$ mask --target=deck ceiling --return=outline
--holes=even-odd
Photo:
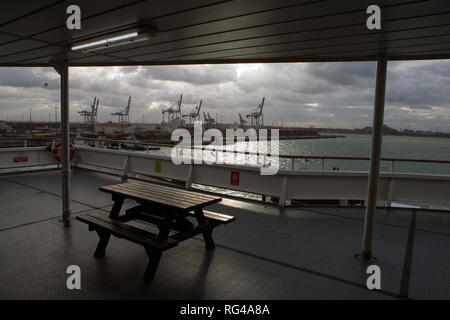
[[[381,53],[391,60],[442,59],[450,58],[450,6],[448,0],[344,0],[285,0],[281,1],[265,0],[186,0],[180,1],[158,0],[100,0],[60,1],[50,0],[30,1],[19,0],[7,2],[0,12],[0,66],[50,66],[52,61],[68,61],[70,66],[144,65],[267,62],[350,61],[373,60]],[[87,53],[69,51],[70,44],[142,24],[150,24],[158,29],[156,37],[143,42]],[[366,9],[371,3],[381,6],[382,30],[367,30],[366,25]],[[79,5],[82,13],[81,30],[67,30],[66,25],[66,8],[73,3]]]

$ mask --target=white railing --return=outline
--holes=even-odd
[[[229,165],[184,164],[174,165],[169,156],[140,153],[129,151],[104,149],[85,146],[77,146],[73,164],[80,167],[87,166],[93,167],[99,170],[117,170],[125,177],[129,174],[141,175],[183,181],[188,188],[196,184],[275,197],[279,198],[279,204],[284,205],[287,199],[332,200],[366,199],[367,191],[367,172],[321,171],[294,171],[280,170],[277,175],[267,176],[260,175],[260,167]],[[435,202],[450,203],[450,175],[387,173],[381,173],[378,194],[379,200],[385,201],[389,204],[394,201],[417,202]],[[58,165],[52,154],[46,147],[32,147],[28,148],[0,148],[0,169]],[[232,181],[232,176],[237,174],[239,178]]]
[[[154,177],[172,179],[185,182],[188,189],[193,183],[203,185],[251,193],[279,197],[279,205],[284,205],[287,199],[333,199],[337,200],[360,199],[365,199],[367,192],[367,172],[305,171],[290,171],[280,170],[277,175],[267,176],[260,175],[260,167],[229,165],[184,164],[175,165],[168,156],[94,148],[78,145],[74,163],[78,165],[86,165],[109,169],[120,170],[125,177],[128,173],[141,174]],[[450,202],[450,175],[381,173],[378,194],[380,200],[389,202],[393,201]],[[238,173],[238,179],[232,180],[232,175]]]
[[[18,147],[16,148],[0,148],[0,169],[18,168],[31,167],[53,165],[59,164],[54,158],[51,152],[48,151],[47,147]]]
[[[340,171],[346,171],[340,169],[338,164],[347,161],[366,162],[368,167],[369,157],[350,157],[334,156],[294,155],[278,154],[280,168],[293,171],[316,170],[326,171],[328,166],[330,171],[333,165],[333,170]],[[191,146],[176,146],[172,144],[164,143],[147,142],[123,140],[118,140],[99,138],[82,138],[74,138],[75,143],[85,145],[90,143],[100,148],[106,148],[106,146],[99,146],[105,143],[110,144],[115,144],[120,151],[123,143],[142,146],[144,151],[148,154],[152,147],[167,148],[169,149],[175,147],[179,149],[188,149],[193,154],[197,149],[206,150],[205,146],[201,147]],[[381,158],[381,163],[390,163],[389,167],[384,166],[384,171],[396,172],[397,164],[405,165],[406,164],[421,164],[429,166],[442,166],[446,170],[439,170],[439,172],[448,170],[450,173],[450,160],[415,159],[397,158]],[[12,142],[15,141],[27,148],[29,140],[32,144],[44,141],[49,145],[53,145],[59,139],[54,137],[41,138],[31,137],[27,138],[21,137],[13,137],[11,138],[0,138],[0,142],[4,143],[6,141]],[[256,154],[248,151],[233,150],[234,154],[241,154],[247,156]],[[263,155],[259,154],[257,159],[261,163],[266,163],[266,158],[271,154]],[[227,149],[227,154],[231,151]],[[381,169],[383,173],[383,165]]]

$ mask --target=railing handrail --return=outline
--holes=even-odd
[[[151,146],[171,148],[194,149],[198,149],[207,150],[208,145],[200,147],[194,146],[179,146],[170,144],[123,140],[77,137],[73,140],[97,141],[106,142],[135,144],[147,146]],[[295,160],[293,159],[306,159],[329,160],[346,160],[365,161],[369,161],[370,157],[357,157],[335,156],[300,155],[284,155],[278,155],[279,158]],[[400,158],[381,158],[381,161],[394,162],[406,162],[429,163],[450,164],[450,160],[440,160]],[[248,151],[230,150],[222,149],[221,151],[229,153],[262,156],[266,156],[270,157],[271,153],[262,154]],[[60,137],[29,137],[31,138],[23,137],[18,137],[13,140],[40,140],[45,139],[58,141]],[[3,136],[0,140],[7,140]]]
[[[56,139],[60,139],[60,136],[43,136],[41,137],[0,137],[0,141],[4,141],[19,140],[45,140],[45,139],[49,140]]]
[[[294,156],[288,155],[280,155],[279,157],[287,158],[302,159],[319,159],[340,160],[362,160],[360,161],[369,160],[371,159],[368,157],[353,157],[331,156],[302,156],[292,155]],[[381,158],[381,161],[412,162],[418,162],[439,163],[446,163],[450,164],[450,160],[438,160],[416,159],[394,158]]]
[[[205,146],[199,147],[193,146],[189,147],[185,146],[179,146],[170,144],[156,143],[141,142],[137,141],[121,140],[106,139],[84,138],[74,138],[77,140],[101,141],[108,142],[125,143],[145,145],[172,148],[176,147],[186,149],[200,149],[205,150],[209,146]],[[316,156],[286,155],[277,155],[281,158],[294,159],[299,159],[340,160],[350,160],[367,161],[371,159],[368,157],[356,157],[334,156]],[[450,160],[439,160],[417,159],[393,158],[381,158],[381,161],[410,162],[435,163],[439,163],[450,164]],[[247,151],[231,150],[222,149],[221,151],[239,154],[267,156],[271,156],[271,153],[264,154],[251,152]]]

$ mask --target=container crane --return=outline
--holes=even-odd
[[[216,124],[214,123],[216,122],[214,118],[212,118],[210,114],[208,113],[210,112],[205,113],[204,111],[203,113],[205,124],[210,125]]]
[[[192,122],[200,119],[200,110],[202,105],[202,101],[201,99],[199,105],[195,106],[194,110],[189,114],[185,115],[183,115],[183,118],[189,118],[189,123],[193,123]]]
[[[113,113],[111,113],[111,115],[116,116],[118,116],[118,122],[121,123],[129,123],[129,114],[131,102],[131,97],[129,97],[127,107],[123,110],[119,112]]]
[[[97,118],[97,113],[99,101],[100,100],[95,97],[94,96],[94,101],[92,105],[90,106],[91,108],[91,110],[85,110],[77,112],[83,117],[83,123],[87,125],[88,124],[90,123],[93,127],[95,125]]]
[[[245,127],[247,122],[242,116],[239,112],[240,124],[240,126],[243,127]]]
[[[263,126],[264,124],[263,108],[265,100],[265,97],[263,97],[261,104],[259,104],[256,110],[250,114],[246,115],[246,118],[250,118],[250,124],[253,126]]]
[[[180,98],[177,102],[177,109],[174,109],[172,105],[171,107],[162,110],[163,118],[163,123],[165,120],[165,115],[167,112],[167,123],[169,123],[176,119],[180,118],[181,114],[181,107],[183,95],[181,93]]]

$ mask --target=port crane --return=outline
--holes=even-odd
[[[204,120],[205,124],[210,125],[216,124],[214,123],[216,122],[214,118],[212,118],[210,114],[208,113],[210,112],[204,113],[206,112],[203,112]]]
[[[129,114],[131,102],[131,97],[129,97],[127,107],[123,110],[119,112],[113,113],[111,113],[111,115],[116,116],[118,116],[118,122],[121,123],[129,123]]]
[[[240,126],[243,127],[245,127],[247,122],[242,116],[239,112],[240,124]]]
[[[250,114],[246,115],[246,118],[250,118],[250,124],[253,126],[263,126],[264,124],[263,108],[265,100],[265,97],[263,97],[261,104],[258,105],[256,110]]]
[[[186,115],[183,115],[183,118],[189,118],[189,123],[192,123],[193,121],[200,120],[200,110],[202,105],[202,101],[201,99],[199,105],[195,106],[194,110],[190,113]]]
[[[85,110],[77,112],[83,117],[83,123],[87,125],[87,124],[91,123],[92,126],[94,126],[97,120],[97,114],[99,101],[100,100],[95,97],[94,96],[94,101],[92,105],[90,106],[91,108],[91,110]]]
[[[173,106],[170,107],[166,109],[163,108],[162,112],[163,116],[163,122],[165,122],[165,115],[167,112],[167,123],[169,123],[176,119],[180,118],[181,114],[181,107],[183,95],[181,93],[180,98],[177,102],[177,109],[174,109]]]

